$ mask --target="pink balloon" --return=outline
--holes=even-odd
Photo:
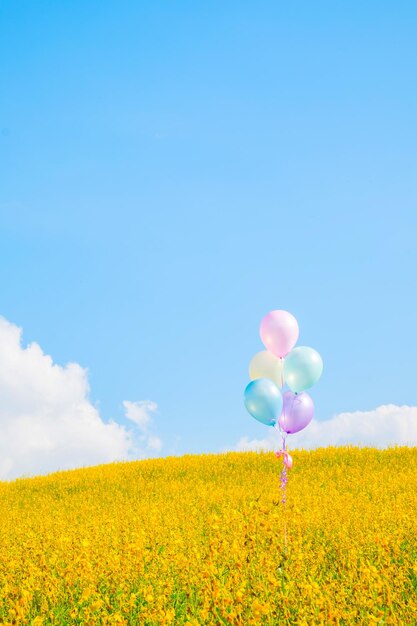
[[[280,427],[288,434],[293,434],[305,428],[311,421],[314,415],[314,405],[310,395],[304,392],[295,395],[292,391],[288,391],[283,394],[283,407],[279,423]]]
[[[283,357],[291,351],[296,344],[299,334],[299,328],[296,318],[288,312],[283,310],[274,310],[269,313],[262,319],[260,327],[260,334],[262,341],[267,349],[273,354],[278,357]]]

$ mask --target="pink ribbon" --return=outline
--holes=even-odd
[[[286,468],[291,469],[293,465],[293,460],[290,454],[285,450],[279,450],[281,451],[276,451],[275,454],[278,459],[282,457],[284,458],[284,464]]]

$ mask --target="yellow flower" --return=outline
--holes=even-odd
[[[237,626],[334,624],[375,623],[398,625],[413,623],[417,610],[415,591],[417,583],[417,536],[412,512],[417,509],[417,448],[376,449],[347,447],[294,452],[294,470],[288,473],[286,506],[281,501],[279,474],[282,466],[271,453],[231,453],[117,463],[8,482],[0,482],[0,543],[2,550],[0,565],[1,625],[48,626],[65,622],[97,626],[116,626],[132,624],[214,626],[223,622]]]

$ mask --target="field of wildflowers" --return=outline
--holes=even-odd
[[[0,483],[0,625],[23,624],[38,626],[49,624],[125,625],[209,624],[268,625],[289,624],[417,624],[417,448],[393,448],[383,451],[367,448],[331,448],[293,453],[295,463],[288,480],[285,515],[278,482],[282,463],[271,453],[224,453],[111,464]],[[285,519],[287,527],[287,550],[284,544]]]

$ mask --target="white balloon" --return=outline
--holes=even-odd
[[[252,359],[249,366],[249,373],[251,380],[262,378],[266,378],[271,380],[280,388],[282,388],[284,384],[283,375],[283,371],[284,359],[278,358],[266,350],[257,353]]]

